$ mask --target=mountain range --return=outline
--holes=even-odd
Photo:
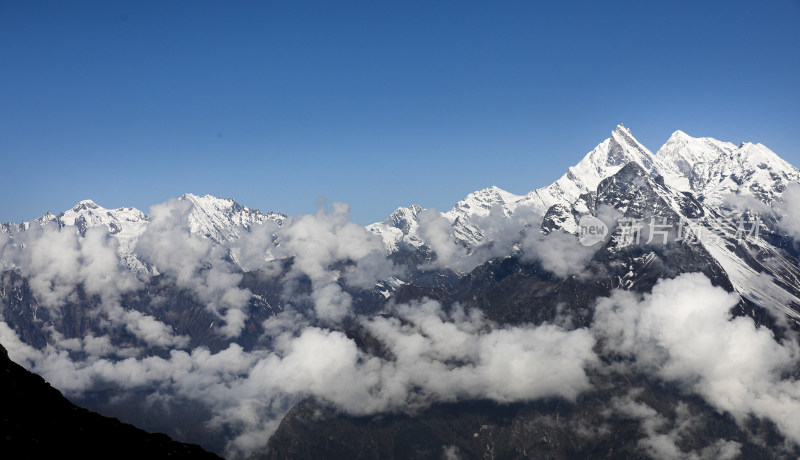
[[[723,217],[759,202],[769,204],[781,195],[788,184],[800,181],[800,170],[783,160],[764,145],[743,142],[738,145],[709,138],[693,138],[678,129],[654,155],[634,138],[629,129],[619,124],[609,138],[598,145],[554,183],[521,196],[493,186],[471,193],[442,215],[450,223],[454,240],[469,250],[487,242],[481,223],[493,210],[509,218],[519,209],[541,216],[560,214],[559,228],[575,234],[579,231],[577,216],[588,211],[580,196],[594,193],[602,180],[615,174],[629,163],[636,163],[653,178],[661,176],[665,184],[677,191],[690,193],[708,209],[713,209]],[[157,272],[157,268],[139,258],[134,252],[137,240],[149,224],[149,216],[136,208],[106,209],[89,200],[83,200],[71,209],[55,215],[48,213],[33,221],[19,224],[4,224],[2,230],[8,233],[15,229],[25,230],[32,225],[56,224],[59,228],[74,227],[82,234],[90,227],[104,228],[119,241],[119,253],[128,266],[135,271]],[[185,216],[188,232],[206,238],[223,247],[229,247],[241,234],[267,222],[282,224],[287,216],[273,212],[266,213],[240,205],[231,199],[185,194],[177,199],[190,204],[191,211]],[[425,244],[420,232],[419,217],[424,210],[419,204],[397,209],[386,220],[366,226],[368,230],[381,237],[388,253],[404,250],[417,250]],[[744,262],[721,247],[707,248],[725,269],[740,295],[757,295],[760,289],[748,282],[760,272],[785,280],[784,285],[797,285],[798,275],[751,262]],[[780,303],[800,304],[798,291],[780,286]],[[759,249],[770,252],[768,246]]]
[[[800,207],[800,171],[761,144],[724,142],[676,131],[654,154],[621,125],[554,183],[519,196],[493,186],[471,193],[445,213],[415,205],[397,209],[386,220],[363,227],[348,221],[346,206],[336,204],[313,215],[291,217],[250,209],[230,199],[188,194],[152,207],[149,215],[135,208],[104,209],[88,199],[59,214],[1,227],[0,340],[14,360],[43,376],[78,404],[231,457],[307,458],[318,453],[341,458],[523,457],[542,457],[769,458],[800,455],[800,385],[800,244],[800,226],[794,217]],[[602,231],[598,240],[583,244],[590,228]]]

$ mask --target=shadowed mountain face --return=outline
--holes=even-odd
[[[680,457],[729,458],[725,453],[736,451],[741,458],[768,459],[776,457],[775,450],[768,445],[752,442],[754,434],[769,443],[780,442],[781,437],[770,424],[755,420],[745,429],[740,428],[734,420],[711,409],[699,398],[688,397],[677,388],[633,377],[631,381],[608,379],[598,375],[595,382],[604,388],[585,394],[573,403],[560,400],[542,400],[528,403],[502,404],[486,401],[475,401],[452,404],[439,404],[414,414],[399,413],[370,417],[355,417],[344,415],[314,401],[305,401],[291,409],[266,447],[252,455],[251,459],[300,459],[315,458],[321,454],[331,459],[528,458],[571,459],[600,458],[659,458],[658,439],[636,412],[626,414],[612,413],[611,403],[630,404],[646,413],[659,414],[665,422],[658,427],[664,437],[677,448]],[[626,396],[633,387],[639,392],[634,400]],[[784,456],[790,459],[800,452],[796,450]]]
[[[163,434],[151,434],[115,419],[102,416],[72,404],[40,377],[27,371],[9,359],[6,349],[0,346],[0,406],[2,410],[0,416],[0,446],[5,454],[13,452],[13,458],[57,458],[67,456],[81,458],[220,458],[196,445],[176,442]]]
[[[16,362],[41,375],[81,406],[233,458],[343,458],[596,458],[797,458],[800,441],[800,272],[799,171],[759,144],[734,145],[677,133],[655,155],[641,145],[621,126],[554,184],[519,197],[494,186],[471,194],[445,214],[415,206],[399,209],[384,222],[364,227],[348,221],[346,204],[336,203],[314,215],[289,217],[252,210],[227,199],[188,195],[152,207],[149,215],[127,207],[109,211],[88,200],[63,213],[0,229],[0,339]]]

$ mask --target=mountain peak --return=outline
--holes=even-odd
[[[630,129],[625,127],[622,123],[621,123],[616,126],[615,132],[619,134],[623,134],[631,135],[631,133]]]
[[[689,138],[693,138],[681,130],[677,130],[672,133],[672,134],[669,139]]]
[[[224,198],[215,196],[210,194],[206,194],[202,196],[196,195],[192,193],[185,193],[178,199],[188,201],[196,205],[205,206],[222,207],[227,208],[233,206],[241,206],[236,201],[231,198]]]
[[[445,214],[454,220],[459,216],[469,216],[478,215],[483,216],[488,215],[495,206],[502,206],[519,200],[521,197],[495,186],[491,186],[471,193],[462,200],[457,203],[453,209]]]
[[[652,156],[651,152],[633,136],[631,130],[620,123],[611,134],[610,141],[613,143],[617,143],[626,146],[632,147],[639,152],[648,156]]]
[[[205,236],[220,244],[228,244],[239,237],[241,231],[248,231],[255,225],[263,224],[268,221],[274,222],[280,225],[286,216],[272,212],[265,214],[256,209],[252,209],[242,205],[230,198],[221,198],[208,194],[200,196],[187,192],[178,199],[189,202],[192,206],[188,216],[189,230],[194,234]]]
[[[483,197],[491,197],[503,200],[504,201],[509,201],[514,199],[518,199],[519,197],[495,185],[489,187],[475,191],[468,195],[468,197],[474,197],[472,198]]]
[[[101,207],[90,199],[85,199],[76,204],[72,209],[72,211],[77,212],[84,210],[93,209],[97,209]]]
[[[602,179],[616,172],[631,161],[641,164],[647,170],[653,169],[654,155],[643,145],[634,138],[630,130],[619,124],[608,139],[599,145],[585,156],[578,164],[570,169],[574,177],[587,181],[587,190],[593,190]]]

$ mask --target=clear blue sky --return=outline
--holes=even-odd
[[[674,130],[731,141],[761,142],[795,165],[800,163],[800,1],[599,2],[392,2],[28,1],[0,0],[0,221],[20,221],[68,208],[87,197],[106,207],[134,206],[142,209],[187,192],[230,197],[249,207],[291,214],[314,211],[317,196],[350,203],[354,220],[363,224],[383,219],[397,207],[414,203],[445,210],[471,191],[494,184],[520,195],[555,180],[622,122],[654,152]]]

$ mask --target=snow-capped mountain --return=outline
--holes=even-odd
[[[673,167],[681,176],[675,186],[681,190],[693,192],[700,200],[716,206],[721,205],[731,195],[755,198],[765,203],[769,203],[782,193],[787,183],[800,180],[800,170],[785,161],[764,145],[744,142],[737,146],[728,142],[722,142],[712,138],[694,138],[681,131],[676,131],[654,156]]]
[[[134,253],[138,239],[145,231],[150,221],[150,216],[135,208],[129,207],[107,209],[98,205],[91,200],[83,200],[70,209],[55,215],[49,212],[33,221],[16,224],[4,224],[0,229],[4,232],[25,231],[34,225],[56,225],[61,229],[74,228],[82,237],[90,228],[104,228],[119,244],[119,254],[124,263],[134,271],[147,271],[147,266]],[[190,193],[182,195],[178,200],[190,203],[190,208],[186,218],[187,229],[191,234],[207,238],[220,245],[228,245],[242,233],[249,231],[255,226],[270,221],[281,225],[285,219],[284,215],[272,212],[266,213],[241,205],[232,199],[215,197],[207,194],[201,197]]]
[[[574,202],[583,194],[594,191],[601,180],[612,175],[631,162],[635,162],[653,174],[671,178],[675,182],[679,176],[633,137],[629,129],[620,124],[611,134],[609,138],[599,144],[576,165],[572,167],[559,179],[551,185],[534,190],[523,196],[516,195],[494,186],[474,192],[469,195],[444,215],[452,224],[454,234],[458,241],[469,247],[479,245],[484,238],[479,226],[471,221],[476,217],[485,217],[493,207],[499,207],[505,215],[511,215],[520,207],[525,207],[532,212],[541,216],[552,206],[558,204],[568,205]],[[391,218],[385,221],[368,226],[370,230],[383,236],[387,249],[395,251],[401,241],[411,245],[420,238],[413,231],[414,226],[408,226],[409,232],[404,232],[402,237],[395,231],[388,228],[394,226]]]
[[[146,224],[148,216],[136,208],[129,208],[107,209],[100,206],[91,200],[83,200],[70,209],[55,215],[49,212],[35,220],[18,224],[7,223],[2,225],[2,231],[8,233],[15,231],[25,231],[33,225],[45,226],[51,224],[56,225],[60,228],[75,227],[83,236],[88,228],[105,226],[109,233],[113,235],[120,235],[123,231],[130,235],[141,232],[136,230],[142,228]]]
[[[696,198],[708,205],[729,208],[735,197],[749,197],[768,203],[779,197],[788,183],[800,180],[800,171],[761,144],[742,143],[738,145],[709,138],[694,138],[679,130],[654,154],[634,138],[630,130],[620,123],[609,137],[585,155],[583,159],[551,185],[534,190],[523,196],[513,194],[495,186],[473,192],[441,215],[451,223],[453,239],[469,249],[479,246],[485,239],[481,221],[494,212],[509,218],[523,209],[530,215],[545,216],[548,221],[559,220],[559,227],[575,232],[578,223],[567,215],[588,211],[580,196],[594,193],[602,180],[613,175],[632,161],[653,177],[661,176],[666,184],[680,191],[693,193]],[[57,215],[49,213],[33,221],[20,224],[3,224],[0,231],[26,230],[32,225],[56,224],[60,227],[74,227],[83,235],[88,228],[103,227],[119,241],[119,252],[127,265],[136,270],[145,270],[145,265],[133,255],[136,242],[149,223],[149,216],[135,208],[106,209],[86,199],[74,207]],[[244,231],[268,221],[282,223],[285,216],[275,213],[266,213],[243,206],[231,199],[186,194],[177,199],[192,204],[186,222],[190,233],[207,238],[226,247]],[[420,231],[419,219],[424,209],[417,205],[397,209],[385,221],[366,226],[370,231],[382,238],[387,252],[394,252],[404,248],[416,249],[424,245]]]
[[[633,162],[637,164],[654,176],[660,175],[673,181],[677,175],[669,165],[665,164],[634,138],[629,129],[620,124],[611,134],[609,138],[602,142],[591,151],[576,165],[568,169],[567,173],[554,183],[546,187],[532,191],[516,202],[515,206],[524,205],[531,206],[536,211],[542,214],[553,205],[558,204],[571,203],[578,199],[581,194],[594,191],[602,180],[614,174],[627,164]]]
[[[710,138],[694,138],[681,131],[676,131],[655,155],[634,138],[630,130],[619,124],[608,139],[600,143],[577,164],[551,185],[533,190],[522,197],[493,186],[472,193],[443,215],[451,222],[454,238],[466,247],[474,247],[481,244],[484,238],[476,218],[484,217],[496,206],[507,216],[513,215],[522,206],[543,217],[552,206],[557,205],[572,208],[582,195],[594,192],[602,180],[613,175],[629,163],[636,163],[653,177],[661,176],[666,184],[679,191],[692,193],[700,200],[716,207],[737,196],[753,197],[767,204],[781,195],[787,183],[800,180],[800,171],[761,144],[743,143],[738,146]],[[400,214],[407,216],[402,226],[395,225],[394,217],[367,227],[383,238],[387,250],[394,251],[403,245],[419,246],[418,224],[407,221],[419,215],[421,208],[400,208],[392,216]]]
[[[800,269],[778,249],[762,239],[748,240],[746,251],[734,238],[738,230],[728,219],[745,206],[752,216],[780,197],[788,183],[800,181],[800,171],[761,144],[743,143],[738,145],[709,138],[694,138],[679,130],[654,154],[636,140],[628,129],[621,125],[555,183],[519,197],[495,186],[474,192],[441,215],[450,221],[453,240],[472,250],[485,241],[482,221],[493,209],[507,218],[524,209],[544,217],[541,226],[545,233],[557,229],[578,234],[580,216],[593,213],[598,202],[613,205],[624,213],[629,204],[618,202],[602,194],[598,187],[625,167],[634,164],[646,174],[650,199],[640,203],[641,209],[661,210],[661,217],[672,214],[674,221],[696,219],[692,223],[721,236],[702,240],[704,252],[725,271],[735,291],[759,304],[800,320]],[[397,209],[388,220],[367,227],[382,238],[388,251],[421,247],[423,243],[418,219],[423,210],[418,206]]]
[[[269,221],[282,224],[286,216],[274,212],[264,213],[259,210],[246,207],[229,198],[220,198],[208,195],[201,197],[191,194],[185,194],[178,199],[192,203],[192,208],[188,216],[188,222],[191,233],[207,237],[220,244],[226,245],[238,238],[242,231],[250,231],[254,226],[263,224]]]
[[[675,188],[652,179],[644,171],[629,164],[618,174],[608,178],[597,187],[596,203],[611,206],[622,214],[623,218],[634,218],[648,231],[649,219],[654,218],[653,228],[666,222],[671,230],[684,223],[686,232],[693,232],[689,239],[696,238],[696,244],[690,244],[691,249],[707,260],[719,266],[730,282],[734,291],[755,304],[786,315],[795,320],[800,320],[800,266],[784,252],[754,233],[749,233],[757,222],[733,220],[719,210]],[[630,279],[641,276],[642,269],[634,267],[619,282],[627,288],[631,288]],[[621,234],[615,233],[612,239],[612,251],[620,242]],[[568,232],[572,226],[564,226]],[[674,255],[674,259],[681,259],[679,255]]]
[[[418,234],[419,228],[418,216],[423,210],[420,206],[415,204],[408,207],[401,207],[396,210],[384,221],[380,223],[373,224],[367,227],[373,233],[381,237],[388,252],[393,252],[404,247],[419,248],[424,244]]]
[[[596,146],[554,183],[521,196],[493,186],[471,193],[449,211],[439,214],[450,222],[453,240],[470,251],[485,242],[485,219],[494,214],[493,218],[532,216],[529,225],[540,226],[547,232],[558,229],[577,234],[579,216],[593,212],[599,184],[631,163],[639,166],[651,179],[660,178],[659,187],[669,189],[673,202],[679,211],[683,193],[691,193],[703,206],[707,226],[725,229],[725,223],[713,220],[726,217],[738,200],[755,200],[767,204],[779,198],[788,183],[800,181],[800,171],[761,144],[743,143],[738,145],[709,138],[696,138],[677,130],[655,154],[636,140],[629,129],[619,124],[607,139]],[[73,228],[82,236],[91,228],[103,228],[118,241],[121,260],[134,271],[153,271],[152,267],[135,254],[136,243],[151,221],[149,216],[135,208],[106,209],[88,199],[57,215],[49,213],[31,222],[2,225],[2,232],[24,231],[34,225],[56,225],[60,228]],[[186,194],[177,199],[190,204],[185,222],[190,233],[227,247],[243,233],[266,222],[283,223],[285,216],[275,213],[266,213],[243,206],[231,199]],[[764,273],[777,279],[777,291],[786,291],[768,302],[779,309],[789,303],[798,303],[799,293],[781,288],[800,276],[790,264],[780,263],[781,257],[769,244],[755,248],[771,265],[736,255],[731,248],[723,244],[706,248],[730,275],[732,283],[742,295],[767,299],[771,298],[764,289]],[[385,221],[366,226],[368,230],[381,238],[388,253],[419,250],[425,246],[420,219],[425,210],[417,204],[394,211]],[[775,266],[785,267],[776,271]]]

